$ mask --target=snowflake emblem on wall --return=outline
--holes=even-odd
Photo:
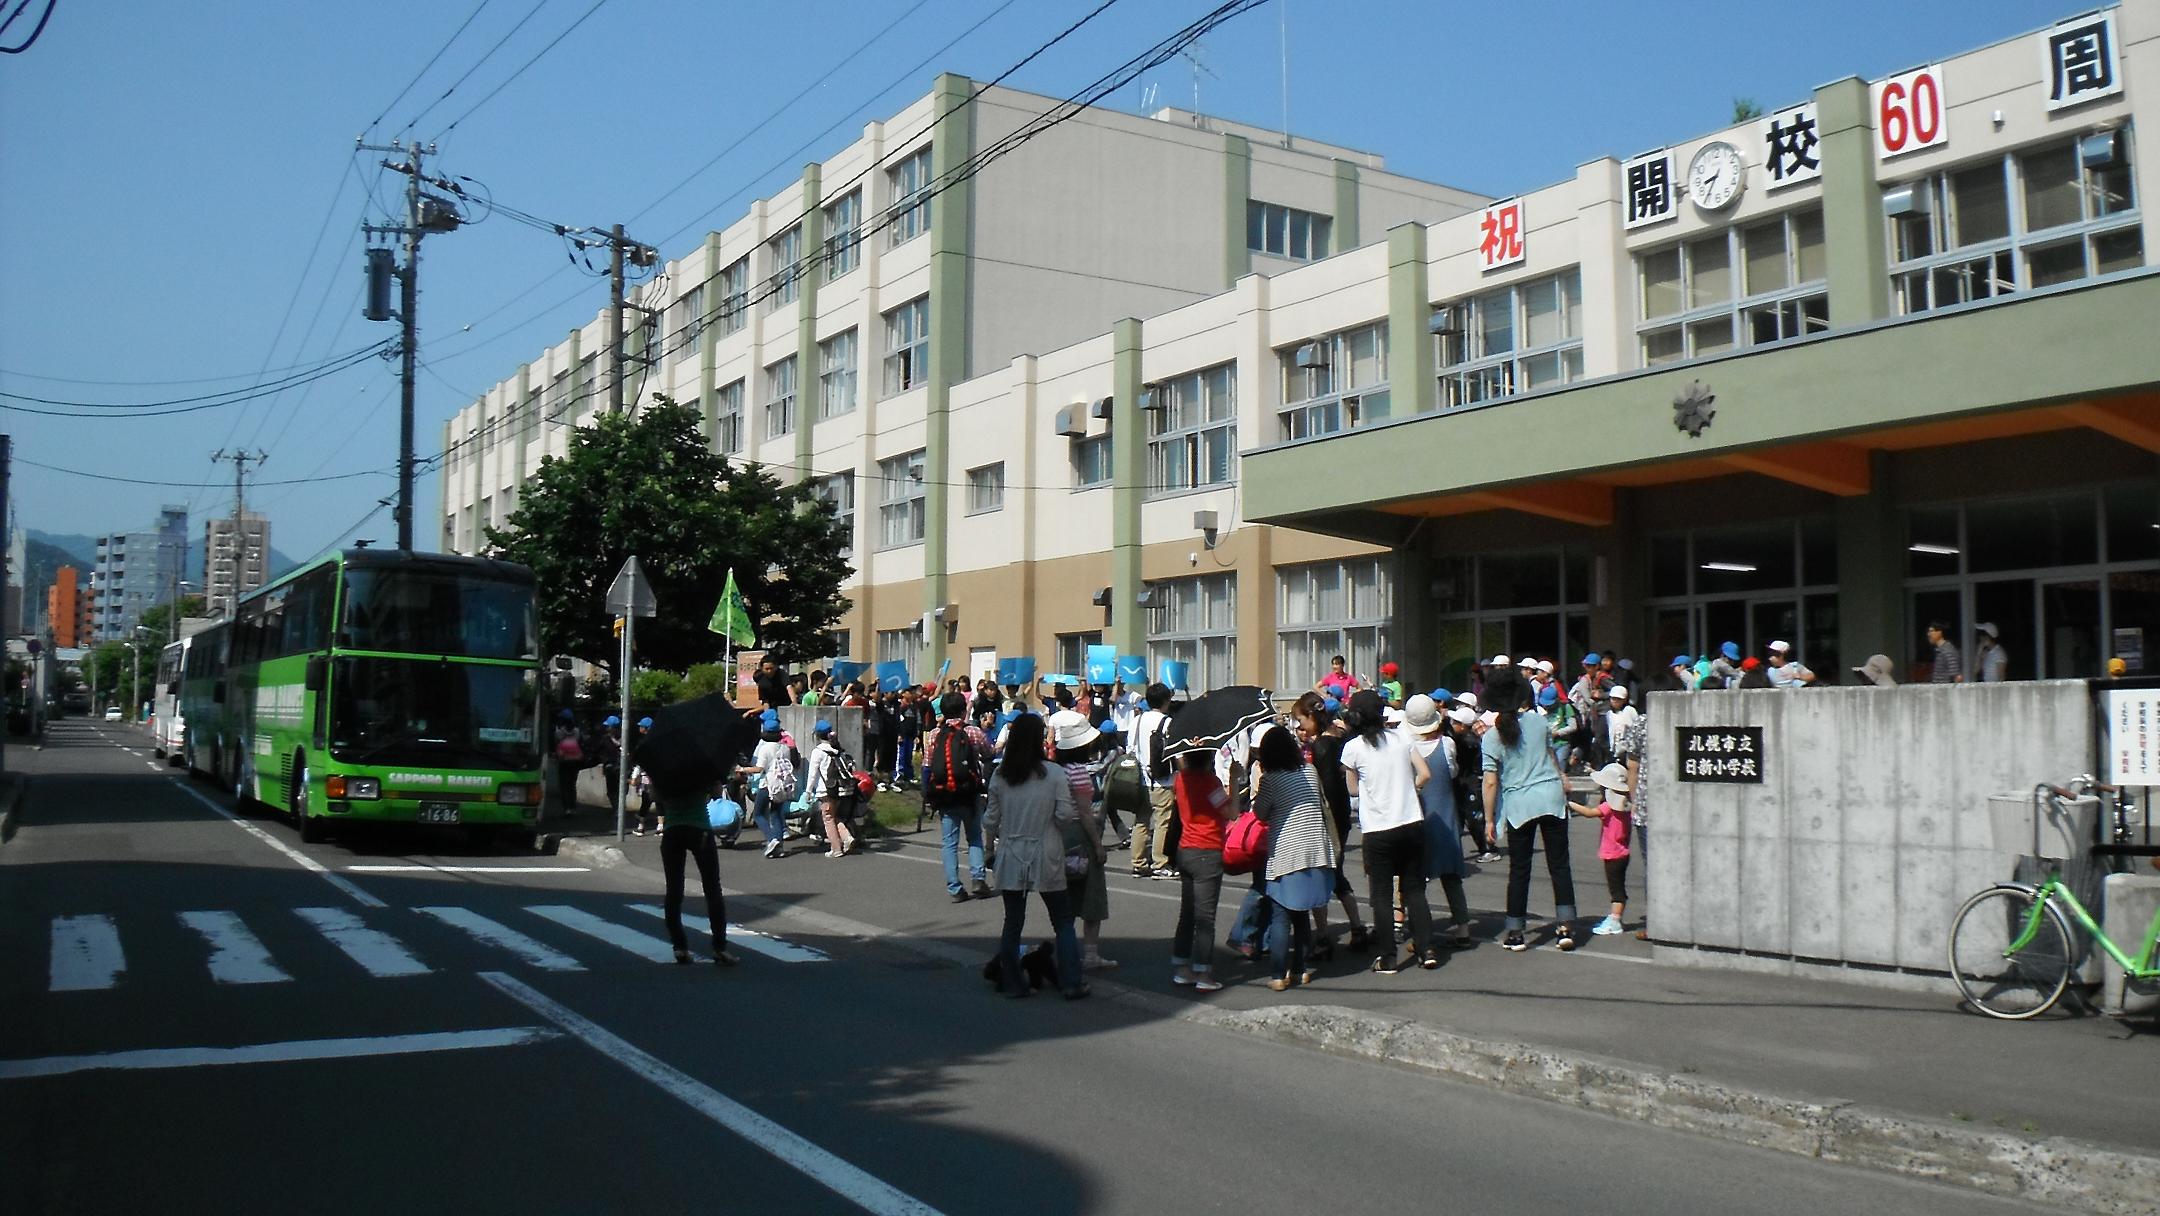
[[[1694,380],[1678,393],[1673,402],[1676,428],[1689,434],[1691,438],[1699,438],[1703,431],[1709,427],[1715,416],[1715,395],[1701,380]]]

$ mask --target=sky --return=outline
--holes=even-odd
[[[432,169],[472,179],[499,203],[570,228],[618,223],[671,259],[916,97],[945,69],[987,81],[1093,10],[1098,0],[828,0],[815,6],[722,4],[711,0],[226,0],[206,5],[0,0],[0,18],[28,3],[0,40],[16,46],[48,2],[57,7],[34,46],[0,58],[0,388],[0,428],[14,439],[12,491],[18,523],[51,532],[99,534],[146,525],[162,502],[188,505],[192,524],[232,508],[232,471],[213,451],[266,452],[250,473],[249,507],[271,515],[275,546],[298,559],[358,537],[390,543],[398,416],[396,363],[368,356],[308,384],[277,382],[394,336],[396,324],[361,319],[362,222],[384,222],[403,182],[354,143],[433,139]],[[1165,66],[1110,100],[1119,109],[1181,105],[1246,123],[1293,133],[1384,155],[1390,170],[1496,196],[1570,178],[1579,163],[1681,141],[1726,124],[1736,97],[1775,111],[1834,78],[1883,75],[2035,29],[2092,4],[1998,0],[1828,0],[1791,4],[1274,0],[1208,34],[1196,58]],[[572,266],[559,237],[496,216],[423,244],[416,435],[422,459],[440,447],[441,422],[606,306],[607,283]],[[1063,97],[1216,6],[1216,0],[1119,0],[1008,78],[1011,87]],[[253,400],[160,416],[74,403],[146,405],[254,389]],[[428,476],[416,487],[416,543],[431,549],[439,532],[437,484]]]

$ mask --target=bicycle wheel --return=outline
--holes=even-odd
[[[2019,886],[1998,886],[1973,895],[1957,913],[1949,939],[1948,956],[1951,975],[1963,999],[1979,1012],[2001,1019],[2020,1020],[2037,1016],[2053,1006],[2066,988],[2074,963],[2074,942],[2068,922],[2052,903],[2042,903],[2035,889]],[[2029,940],[2013,952],[2009,947],[2026,932],[2028,924],[2033,925]],[[2037,924],[2032,924],[2036,903],[2040,903]]]

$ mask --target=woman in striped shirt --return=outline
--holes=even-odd
[[[1262,734],[1256,755],[1261,774],[1252,809],[1269,827],[1269,855],[1265,870],[1266,892],[1273,906],[1273,925],[1269,940],[1274,975],[1267,986],[1280,993],[1295,983],[1311,984],[1318,974],[1307,967],[1313,909],[1326,907],[1333,896],[1339,855],[1319,786],[1292,733],[1279,727]]]

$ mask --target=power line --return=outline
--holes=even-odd
[[[68,468],[43,463],[16,456],[16,463],[70,476],[115,483],[178,489],[221,489],[230,483],[218,482],[186,483],[124,477]],[[257,481],[253,483],[255,487],[289,486],[366,477],[395,475],[391,469],[369,469],[326,476],[272,481]]]
[[[163,416],[231,405],[271,396],[285,388],[318,380],[358,365],[387,346],[387,340],[337,357],[310,370],[246,388],[205,395],[152,402],[125,403],[76,401],[42,398],[0,391],[0,398],[39,405],[75,407],[71,410],[41,410],[0,402],[0,409],[52,416],[90,418],[128,418]],[[121,411],[113,414],[81,413],[74,410]]]
[[[0,46],[0,54],[19,54],[27,51],[36,42],[47,26],[57,6],[57,0],[48,0],[45,10],[32,30],[21,44],[13,46]],[[21,4],[0,23],[0,32],[4,32],[29,6],[34,0],[22,0]]]
[[[487,94],[461,114],[439,133],[428,141],[432,144],[438,142],[452,131],[468,117],[486,104],[551,51],[609,1],[596,0],[593,4],[570,25]]]
[[[369,124],[366,130],[371,133],[410,91],[434,66],[488,5],[492,0],[481,0],[459,26],[397,94]]]
[[[537,0],[533,7],[491,46],[437,98],[411,117],[392,137],[393,143],[443,101],[447,99],[532,19],[550,0]]]

